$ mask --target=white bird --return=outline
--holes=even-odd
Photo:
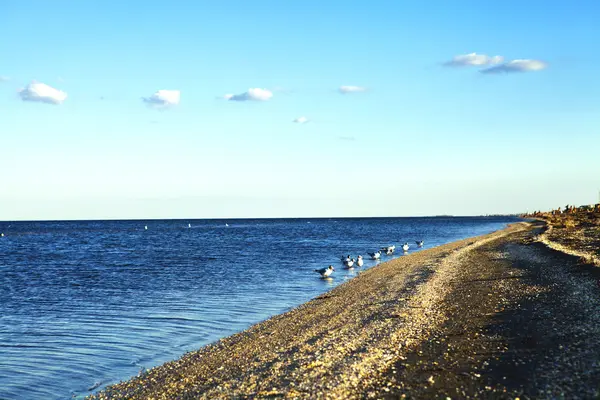
[[[346,256],[342,256],[340,259],[340,261],[343,263],[341,264],[345,264],[351,260],[351,259],[350,255]]]
[[[230,226],[226,223],[225,226],[228,227]]]
[[[0,237],[4,237],[4,233],[0,233]]]
[[[329,267],[320,269],[313,270],[321,275],[321,277],[325,278],[332,274],[335,270],[331,264]]]
[[[424,241],[422,240],[418,241],[416,241],[416,243],[419,247],[423,247],[424,245]]]
[[[147,225],[143,228],[146,230],[148,229]]]
[[[408,252],[409,248],[409,247],[408,243],[405,243],[402,247],[402,248],[404,252]]]
[[[354,258],[349,260],[345,260],[347,261],[344,263],[347,268],[352,268],[355,262]]]
[[[379,259],[381,255],[381,251],[377,251],[379,252],[372,253],[368,253],[373,260],[375,260]]]
[[[390,246],[384,247],[379,251],[381,251],[385,252],[386,255],[392,255],[394,253],[395,249],[395,245]]]
[[[357,261],[356,262],[358,267],[362,267],[364,264],[363,258],[362,255],[358,255]]]
[[[189,222],[188,227],[189,228],[191,228],[191,224]]]

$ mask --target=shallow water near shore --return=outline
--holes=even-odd
[[[398,248],[395,257],[402,256],[399,246],[407,241],[416,252],[415,240],[424,240],[426,248],[497,230],[518,219],[510,217],[440,218],[294,219],[250,220],[79,221],[75,222],[0,222],[0,271],[0,399],[65,399],[89,394],[102,387],[137,374],[143,368],[150,368],[296,306],[328,290],[376,264],[365,253],[394,243]],[[338,258],[346,254],[366,256],[365,267],[345,271]],[[331,280],[321,280],[313,270],[331,264],[337,269]]]

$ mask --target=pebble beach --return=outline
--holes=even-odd
[[[355,278],[286,313],[273,317],[246,330],[184,355],[179,359],[143,372],[139,376],[111,386],[88,398],[93,399],[313,398],[322,399],[380,398],[597,398],[600,394],[600,290],[597,284],[600,270],[582,265],[578,258],[549,248],[536,239],[545,230],[544,221],[514,223],[503,230],[425,250],[383,263],[360,274]]]

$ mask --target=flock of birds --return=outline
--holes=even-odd
[[[350,254],[346,256],[342,256],[340,260],[344,266],[345,269],[353,269],[355,265],[361,268],[364,264],[364,260],[362,255],[358,255],[356,259],[351,257]],[[372,260],[379,260],[382,254],[391,255],[395,252],[396,247],[397,246],[394,245],[390,246],[383,247],[375,253],[368,252],[368,254]],[[322,278],[327,278],[336,270],[331,264],[327,268],[315,269],[314,271],[320,274]],[[403,252],[407,253],[410,247],[408,243],[404,243],[402,247]],[[418,247],[423,247],[425,241],[421,240],[415,242]]]

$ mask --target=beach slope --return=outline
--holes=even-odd
[[[95,399],[300,398],[452,398],[577,397],[592,398],[600,396],[600,291],[597,285],[600,269],[578,265],[577,258],[563,254],[533,240],[543,227],[543,222],[513,224],[504,230],[404,256],[365,271],[355,278],[287,313],[273,317],[246,330],[158,367],[128,381],[114,385],[91,397]]]

